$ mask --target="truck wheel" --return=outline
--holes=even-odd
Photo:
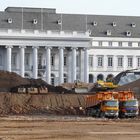
[[[101,112],[100,115],[101,118],[104,118],[105,116],[104,112]]]
[[[90,109],[86,109],[86,114],[87,116],[91,116],[91,112]]]

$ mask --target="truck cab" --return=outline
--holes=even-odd
[[[121,101],[120,100],[119,106],[120,110],[119,108],[120,112],[119,110],[120,117],[134,117],[138,116],[139,112],[138,104],[138,100],[136,99],[129,99],[131,100]]]
[[[118,113],[119,107],[118,108],[119,105],[118,100],[114,99],[116,100],[104,100],[101,104],[101,108],[100,109],[101,111],[100,116],[103,117],[101,116],[110,117],[118,117]]]

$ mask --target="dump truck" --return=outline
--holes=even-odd
[[[113,92],[115,100],[116,99],[118,99],[119,103],[119,117],[134,117],[138,116],[139,112],[138,100],[136,99],[133,92],[131,91],[121,91],[117,92]]]
[[[86,115],[96,117],[116,117],[117,119],[118,115],[119,109],[118,99],[114,99],[113,94],[112,92],[97,92],[99,93],[95,93],[94,95],[88,95],[86,99]]]

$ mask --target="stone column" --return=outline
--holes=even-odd
[[[77,72],[76,68],[77,70],[76,63],[76,49],[78,48],[72,48],[72,72],[71,70],[72,74],[72,81],[73,83],[76,79],[76,70]]]
[[[137,67],[137,57],[135,56],[133,56],[133,68],[136,69]]]
[[[124,71],[128,69],[128,60],[126,55],[124,55],[123,60],[124,58],[123,62],[123,65]]]
[[[68,52],[68,66],[67,64],[68,72],[68,82],[71,83],[72,81],[71,77],[72,79],[72,54],[71,50],[69,51]]]
[[[46,50],[46,82],[49,84],[51,84],[51,47],[47,47],[45,48]]]
[[[20,50],[20,74],[23,78],[24,77],[25,69],[25,63],[24,65],[25,57],[25,48],[27,47],[23,46],[19,46]]]
[[[61,47],[59,49],[59,84],[65,83],[64,82],[64,49],[65,48]]]
[[[117,69],[118,65],[117,67],[118,62],[118,58],[115,54],[113,57],[113,71],[116,72],[117,70]]]
[[[38,75],[38,47],[36,46],[31,47],[33,48],[33,78],[36,79],[37,79]]]
[[[88,57],[89,57],[88,54],[88,49],[86,48],[84,48],[84,82],[87,83],[89,82],[89,70]]]
[[[96,55],[93,55],[93,71],[96,71],[97,69],[98,64],[97,63],[98,60]]]
[[[11,62],[12,54],[12,50],[13,46],[6,46],[7,50],[7,55],[6,66],[6,70],[10,72],[11,72]]]
[[[104,55],[104,59],[103,64],[104,68],[103,66],[104,71],[107,71],[108,67],[108,56],[106,55]]]
[[[84,64],[83,66],[84,58],[84,53],[83,49],[81,49],[79,50],[80,64],[80,68],[79,66],[80,70],[80,79],[83,83],[84,81]]]

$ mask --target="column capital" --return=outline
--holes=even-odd
[[[89,48],[85,47],[83,48],[84,52],[85,50],[89,50]]]
[[[71,47],[71,50],[78,50],[78,47]]]
[[[26,46],[19,46],[19,48],[24,48],[25,50]]]
[[[61,46],[59,46],[58,49],[65,49],[65,47]]]
[[[45,46],[45,49],[52,49],[52,47],[50,46]]]
[[[4,47],[6,48],[13,48],[13,46],[11,45],[7,46]]]
[[[39,49],[39,46],[32,46],[33,49]]]

